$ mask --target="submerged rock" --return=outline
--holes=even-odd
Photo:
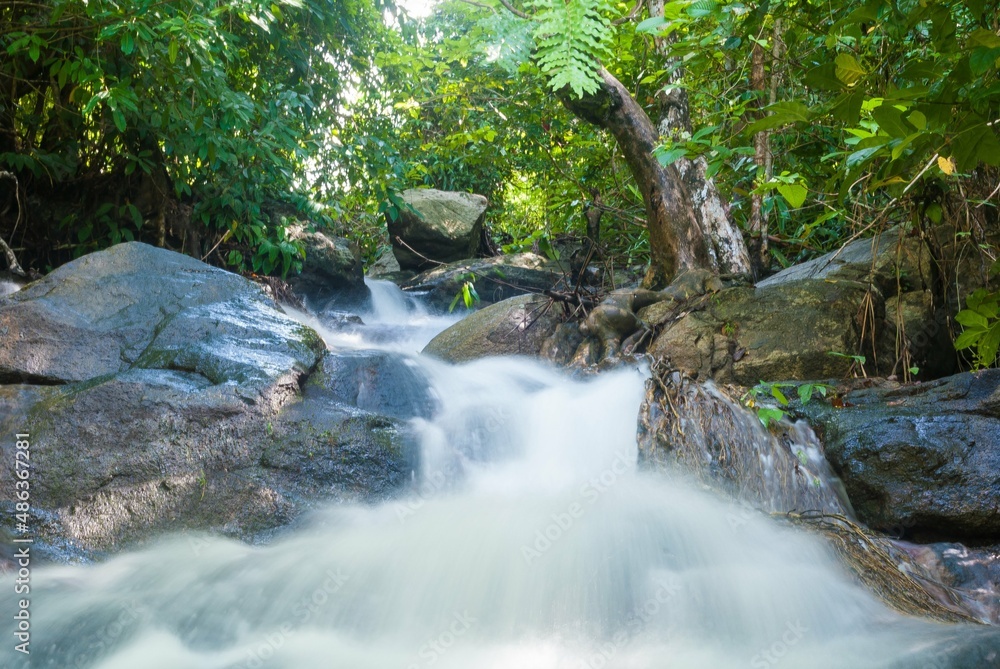
[[[387,216],[388,231],[394,254],[402,269],[425,269],[437,262],[452,262],[473,257],[479,246],[487,203],[486,197],[467,193],[442,191],[434,189],[411,189],[402,192],[402,199],[406,206],[399,209],[396,217]]]
[[[392,417],[429,411],[416,390],[409,406],[387,393],[392,384],[421,382],[398,360],[336,362],[316,333],[278,311],[255,283],[181,255],[134,242],[80,258],[11,296],[0,298],[0,326],[8,333],[0,342],[0,387],[0,430],[31,433],[32,506],[52,520],[39,529],[39,539],[84,550],[107,550],[140,541],[159,531],[182,528],[210,529],[246,539],[287,522],[311,503],[328,498],[374,499],[407,482],[414,458],[402,423]],[[0,483],[0,498],[13,500],[13,443],[2,443],[6,471]],[[322,371],[303,394],[302,386],[323,358]]]
[[[802,409],[824,439],[828,456],[842,479],[860,517],[877,529],[903,529],[908,536],[957,540],[1000,541],[1000,370],[986,370],[975,373],[964,373],[932,382],[895,388],[870,388],[850,392],[843,396],[843,409],[823,403],[811,403]]]
[[[547,338],[553,334],[561,321],[561,306],[549,299],[531,295],[525,295],[508,299],[471,314],[464,319],[440,333],[424,348],[424,353],[449,362],[463,362],[488,356],[511,355],[538,356]]]

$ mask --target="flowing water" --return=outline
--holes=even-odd
[[[11,281],[5,280],[0,280],[0,297],[16,292],[20,289],[20,285]]]
[[[582,382],[525,359],[485,360],[457,367],[414,357],[426,373],[442,408],[433,419],[415,421],[424,453],[414,492],[378,506],[332,507],[315,514],[267,547],[200,535],[180,535],[92,566],[49,566],[32,574],[32,663],[12,651],[11,621],[4,620],[0,666],[121,669],[346,668],[653,669],[949,667],[973,629],[903,619],[857,586],[818,540],[731,505],[678,476],[667,480],[636,472],[636,415],[643,393],[644,369],[617,371]],[[418,323],[408,336],[378,337],[381,346],[412,352],[448,319],[434,319],[390,288],[380,285],[366,328],[397,327],[414,318]],[[334,346],[365,346],[364,327],[350,333],[323,330]],[[3,583],[0,592],[1,610],[12,611],[12,583]]]

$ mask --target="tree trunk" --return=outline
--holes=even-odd
[[[751,246],[752,263],[754,276],[758,279],[762,278],[769,265],[768,234],[768,220],[763,208],[763,194],[755,191],[751,196],[751,206],[748,227],[752,235]],[[766,179],[765,166],[769,149],[769,134],[765,129],[754,134],[754,161],[758,168],[754,186],[761,186]],[[762,93],[765,89],[764,49],[759,43],[755,43],[752,50],[751,79],[751,89],[758,94],[758,99],[763,101]],[[754,114],[757,119],[764,115],[762,110]]]
[[[719,271],[728,274],[748,274],[751,269],[750,259],[742,234],[730,218],[728,204],[719,192],[714,180],[707,177],[708,163],[702,155],[692,159],[682,157],[673,164],[687,187],[700,228],[707,236],[710,242],[709,250]],[[666,86],[657,93],[661,116],[658,126],[661,137],[682,141],[690,137],[693,131],[690,116],[689,99],[686,91],[680,84],[684,69],[675,67]],[[646,0],[650,17],[663,16],[664,0]],[[668,53],[669,38],[654,38],[657,49],[670,65],[673,60]]]
[[[651,269],[668,280],[686,269],[704,268],[719,272],[720,267],[695,211],[687,186],[674,166],[662,167],[652,152],[659,142],[659,135],[651,120],[625,87],[612,75],[602,68],[598,73],[603,82],[598,91],[577,99],[567,90],[562,91],[561,101],[573,114],[608,131],[615,137],[642,195],[646,209],[651,252]]]

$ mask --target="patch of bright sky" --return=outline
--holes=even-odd
[[[398,0],[398,4],[405,9],[410,16],[416,18],[420,18],[428,16],[431,12],[437,0]]]

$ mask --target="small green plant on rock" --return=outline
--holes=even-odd
[[[452,313],[461,300],[467,310],[472,309],[474,305],[478,303],[480,299],[475,287],[476,276],[474,272],[458,277],[465,280],[460,289],[456,294],[449,307],[449,313]]]
[[[762,381],[742,395],[741,400],[746,407],[756,410],[758,418],[766,429],[773,422],[777,422],[787,417],[789,401],[783,389],[793,388],[802,404],[807,404],[813,397],[816,392],[825,398],[828,392],[833,389],[831,385],[819,383],[805,383],[783,382],[775,383]],[[769,396],[778,402],[778,407],[768,406],[761,403],[761,398]]]
[[[967,307],[956,315],[955,320],[963,326],[963,331],[955,341],[955,350],[971,350],[974,368],[979,370],[996,364],[998,349],[1000,345],[1000,292],[989,293],[984,289],[978,289],[966,298]]]

